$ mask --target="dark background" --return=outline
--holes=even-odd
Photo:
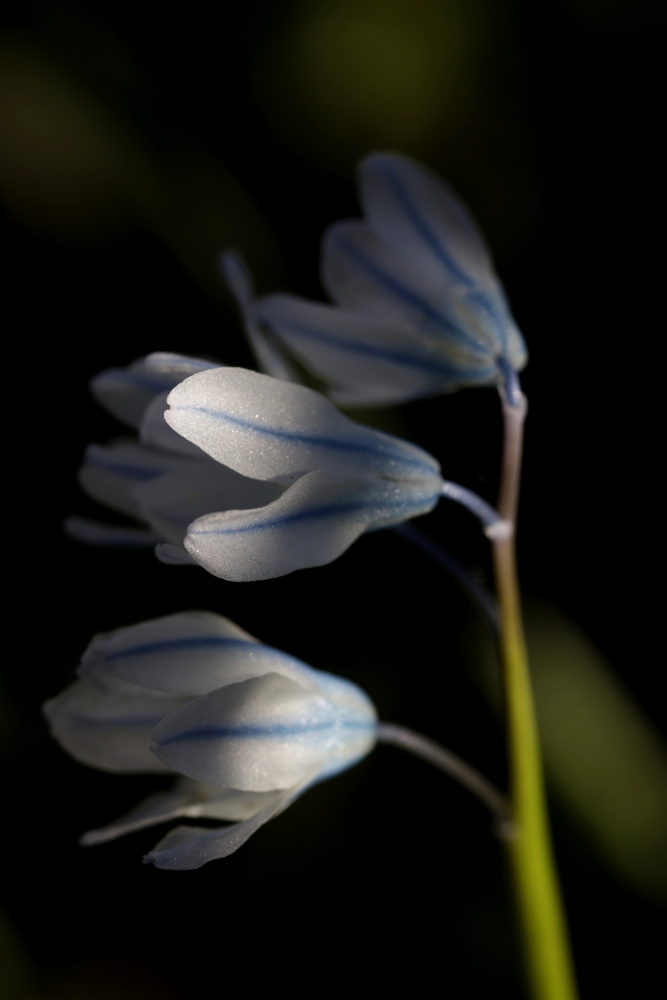
[[[227,245],[244,251],[262,292],[281,288],[318,298],[318,240],[328,222],[357,213],[353,165],[373,148],[396,148],[428,163],[461,192],[485,231],[532,356],[522,380],[530,401],[520,543],[521,572],[526,593],[567,614],[611,663],[640,727],[665,725],[658,598],[663,512],[656,499],[663,454],[657,452],[660,286],[659,73],[665,42],[661,3],[578,0],[549,4],[476,0],[281,0],[118,9],[114,3],[27,3],[3,17],[0,39],[0,193],[5,251],[9,481],[7,578],[23,580],[8,629],[23,636],[3,673],[2,766],[8,810],[2,944],[11,997],[188,998],[214,991],[280,989],[324,996],[392,988],[423,994],[433,983],[453,997],[522,997],[520,963],[503,854],[481,805],[424,765],[383,747],[352,771],[312,791],[231,858],[192,873],[158,872],[139,863],[161,830],[86,851],[75,845],[79,833],[116,817],[156,787],[154,780],[105,776],[73,764],[48,738],[38,706],[70,681],[91,634],[192,606],[219,611],[267,642],[362,684],[384,717],[422,730],[468,758],[501,785],[505,780],[503,729],[480,689],[480,664],[493,658],[485,626],[448,578],[392,534],[367,535],[335,564],[274,581],[239,586],[159,564],[150,554],[94,551],[63,538],[61,522],[68,513],[99,514],[74,482],[84,445],[120,432],[88,397],[87,381],[95,372],[159,349],[251,365],[235,312],[216,275],[215,254]],[[641,996],[663,970],[665,875],[633,880],[556,794],[553,801],[554,833],[584,997],[603,996],[612,988]],[[500,432],[496,395],[485,388],[420,402],[375,418],[436,454],[446,476],[495,498]],[[419,525],[483,578],[489,570],[486,546],[466,514],[443,505]]]

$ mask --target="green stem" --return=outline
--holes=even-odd
[[[535,1000],[576,1000],[577,991],[569,948],[569,943],[551,845],[538,734],[523,631],[516,564],[514,532],[508,538],[495,540],[493,545],[496,581],[500,608],[500,646],[503,665],[509,744],[509,756],[513,828],[507,839],[532,994]],[[517,406],[504,401],[505,437],[501,491],[498,508],[500,516],[516,525],[521,462],[525,400],[522,396]]]

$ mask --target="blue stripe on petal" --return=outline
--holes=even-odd
[[[491,375],[496,368],[483,369],[468,367],[464,368],[446,363],[439,356],[425,357],[339,337],[333,334],[300,324],[276,323],[278,331],[324,344],[346,352],[380,359],[401,366],[411,367],[432,375],[440,374],[446,379],[457,381],[462,378],[483,378]]]
[[[484,316],[487,322],[482,321],[484,325],[490,325],[494,330],[496,334],[498,348],[500,353],[504,353],[507,348],[507,324],[497,308],[487,295],[482,292],[475,292],[469,296],[468,301],[474,305]]]
[[[240,739],[257,739],[277,737],[297,736],[305,734],[330,732],[342,735],[347,731],[356,732],[373,732],[376,728],[376,723],[373,719],[353,721],[343,721],[335,718],[324,722],[316,723],[305,722],[289,725],[283,724],[224,726],[213,725],[197,727],[166,737],[161,740],[154,738],[154,742],[161,747],[177,743],[191,741],[221,740],[229,738]]]
[[[458,265],[453,259],[438,238],[436,232],[423,216],[411,198],[405,183],[396,173],[386,160],[382,161],[378,159],[374,168],[384,175],[403,210],[418,233],[455,280],[459,281],[471,288],[475,283]]]
[[[368,274],[396,298],[407,303],[413,308],[418,309],[424,316],[446,331],[447,335],[475,353],[480,353],[481,346],[478,340],[452,322],[445,314],[434,308],[431,304],[386,271],[365,255],[350,241],[339,235],[336,239],[337,246],[349,259]]]
[[[250,432],[302,446],[310,446],[385,459],[389,462],[396,461],[429,475],[433,475],[436,461],[429,462],[414,458],[401,447],[401,442],[395,442],[388,436],[377,433],[377,444],[372,445],[364,444],[358,441],[304,434],[256,424],[244,418],[237,417],[219,410],[213,410],[208,407],[171,403],[172,411],[198,413],[222,422],[226,422]]]
[[[280,528],[288,525],[332,517],[336,518],[348,513],[377,512],[377,516],[369,519],[379,528],[388,520],[392,523],[397,519],[403,520],[409,516],[408,510],[414,509],[421,513],[425,512],[438,500],[439,491],[430,496],[414,498],[413,503],[409,504],[404,500],[392,502],[384,501],[381,506],[382,512],[380,514],[377,499],[366,502],[351,501],[327,504],[318,507],[292,511],[280,516],[274,514],[265,521],[251,523],[241,526],[189,530],[188,536],[227,535],[249,533]],[[391,514],[402,515],[394,519]]]
[[[126,384],[148,390],[154,394],[166,391],[174,386],[176,379],[186,377],[183,375],[167,374],[145,371],[119,370],[105,376],[104,373],[97,377],[97,386],[104,386],[105,382],[112,385],[122,385]]]
[[[94,457],[87,453],[86,460],[86,465],[91,467],[100,469],[140,481],[148,480],[164,473],[165,469],[151,469],[109,460],[101,459],[97,453]]]

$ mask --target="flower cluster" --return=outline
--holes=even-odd
[[[82,658],[78,681],[44,706],[54,737],[80,762],[103,770],[124,773],[175,773],[181,776],[172,791],[149,798],[124,817],[102,829],[84,834],[83,844],[99,843],[145,827],[177,818],[203,818],[233,821],[233,825],[213,829],[190,826],[175,827],[145,858],[160,868],[191,869],[234,852],[254,831],[286,807],[308,787],[343,770],[367,754],[375,743],[376,715],[371,701],[357,686],[341,678],[312,669],[296,659],[259,642],[227,619],[206,612],[185,612],[95,637]]]
[[[437,460],[415,445],[350,420],[333,405],[394,403],[470,385],[499,384],[509,401],[527,354],[481,235],[457,197],[425,169],[399,155],[383,153],[367,158],[360,167],[360,192],[365,219],[338,223],[324,234],[322,276],[333,305],[317,304],[282,294],[255,299],[244,263],[234,254],[225,255],[224,268],[263,374],[172,354],[156,354],[97,376],[91,388],[102,405],[137,432],[136,438],[89,446],[79,478],[92,497],[141,524],[131,530],[70,518],[69,532],[92,543],[154,543],[163,562],[199,564],[215,576],[239,582],[265,579],[333,561],[364,532],[392,526],[431,511],[443,494],[467,505],[497,538],[512,529],[479,496],[442,478]],[[79,761],[102,770],[125,772],[173,772],[179,776],[172,791],[154,796],[114,823],[84,836],[83,843],[97,843],[165,820],[197,817],[231,821],[227,827],[178,826],[146,858],[161,868],[193,868],[230,853],[311,785],[355,763],[373,747],[379,732],[373,704],[355,684],[315,670],[261,643],[224,618],[206,612],[186,612],[95,637],[84,655],[77,682],[44,707],[55,737]],[[298,383],[295,360],[325,382],[330,399]]]

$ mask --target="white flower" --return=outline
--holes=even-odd
[[[191,521],[183,544],[192,559],[217,576],[236,581],[264,579],[283,575],[297,569],[325,564],[338,557],[362,532],[390,526],[427,512],[435,506],[444,487],[435,458],[414,445],[349,420],[319,393],[298,385],[241,369],[224,368],[200,372],[181,382],[169,395],[165,419],[171,428],[220,463],[221,476],[231,470],[250,479],[252,487],[272,485],[281,495],[253,509],[231,510],[229,503]],[[172,506],[176,507],[163,479],[155,484]],[[175,555],[172,548],[166,547],[162,555]]]
[[[526,351],[483,238],[465,207],[443,181],[415,162],[393,153],[377,153],[361,161],[358,184],[365,219],[335,223],[324,235],[322,251],[322,281],[335,306],[311,302],[287,295],[272,295],[253,301],[249,280],[240,261],[232,254],[222,259],[226,277],[244,313],[247,332],[262,368],[279,378],[293,377],[288,356],[296,358],[329,384],[331,399],[342,405],[388,404],[445,392],[464,386],[504,382],[507,370],[519,371],[526,363]]]
[[[166,541],[176,548],[182,545],[189,523],[200,515],[213,510],[260,506],[278,497],[283,490],[269,483],[253,482],[221,466],[169,428],[164,419],[168,391],[188,376],[214,367],[214,363],[172,354],[156,353],[134,362],[126,368],[105,370],[91,381],[91,391],[98,402],[114,416],[139,432],[138,438],[120,439],[105,445],[93,444],[86,449],[84,464],[79,473],[79,481],[85,492],[108,507],[138,521],[144,528],[104,524],[78,517],[69,518],[66,523],[67,531],[78,539],[96,544],[153,545]],[[188,558],[182,550],[182,561]]]
[[[185,612],[95,637],[83,657],[78,681],[43,707],[55,737],[71,755],[84,764],[111,772],[175,772],[182,776],[170,792],[152,796],[118,821],[83,836],[83,844],[100,843],[144,827],[175,818],[209,818],[235,821],[231,826],[212,828],[179,826],[164,837],[145,859],[160,868],[191,869],[234,852],[255,830],[285,808],[308,787],[351,766],[371,750],[376,740],[377,723],[375,709],[365,693],[349,681],[311,668],[280,651],[262,644],[225,618],[206,612]]]

